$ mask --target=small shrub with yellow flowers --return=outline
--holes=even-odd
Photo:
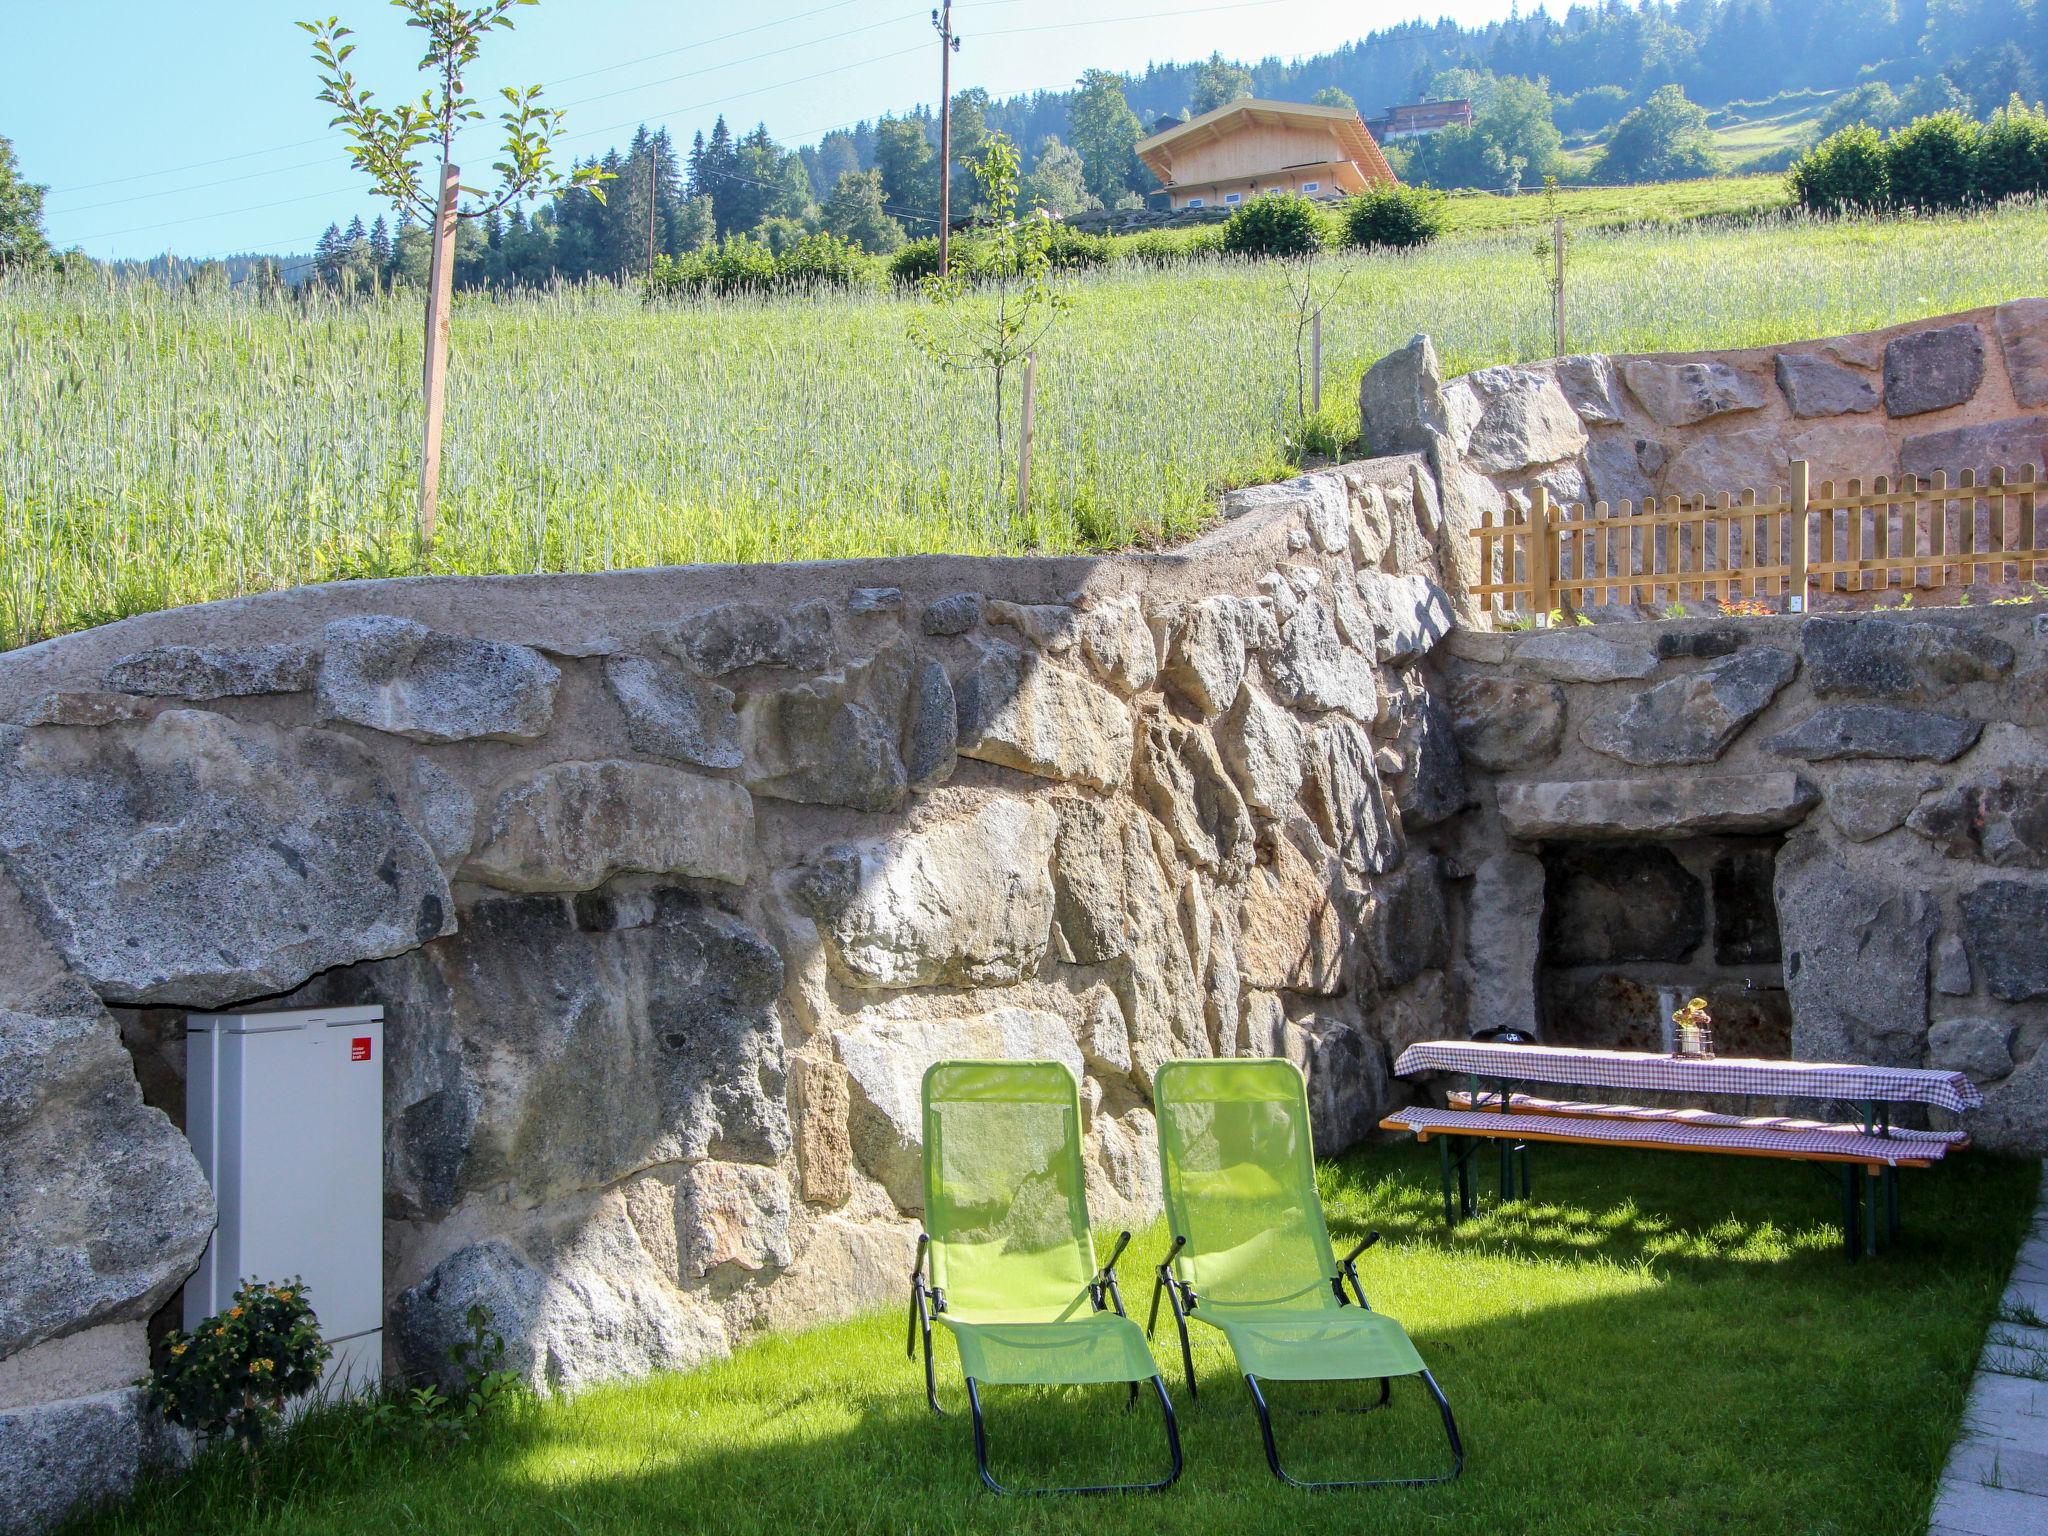
[[[253,1453],[282,1422],[285,1402],[312,1389],[332,1351],[323,1340],[303,1282],[296,1278],[274,1283],[247,1281],[237,1290],[229,1306],[187,1333],[180,1329],[168,1336],[163,1363],[146,1382],[150,1402],[168,1421],[211,1438],[229,1437]]]

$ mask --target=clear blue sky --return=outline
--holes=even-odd
[[[316,89],[305,36],[292,21],[336,8],[358,32],[354,71],[388,103],[418,90],[416,33],[382,0],[0,0],[0,135],[12,138],[25,176],[50,187],[45,220],[53,242],[99,257],[306,250],[329,221],[381,210],[347,163]],[[680,144],[722,112],[742,127],[763,119],[784,144],[813,142],[828,129],[936,99],[936,46],[925,0],[772,0],[758,7],[663,0],[545,0],[517,11],[517,31],[494,38],[470,87],[483,100],[504,84],[545,83],[549,101],[569,107],[567,152],[582,155],[624,140],[638,121],[667,125]],[[1148,61],[1309,55],[1410,17],[1447,15],[1469,23],[1506,15],[1512,0],[955,0],[956,88],[981,85],[996,96],[1069,85],[1084,68],[1141,69]],[[469,157],[482,166],[493,158],[488,122],[471,129]]]

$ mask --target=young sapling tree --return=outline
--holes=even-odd
[[[427,45],[417,68],[436,82],[417,100],[386,109],[347,69],[353,33],[335,17],[297,23],[311,38],[321,88],[316,97],[336,109],[331,125],[345,130],[352,163],[370,177],[378,194],[391,202],[401,221],[418,217],[433,231],[423,377],[425,432],[421,466],[418,531],[422,559],[431,553],[438,514],[438,481],[456,225],[459,220],[488,218],[516,201],[585,186],[602,201],[604,173],[596,165],[574,168],[565,176],[554,165],[554,144],[563,135],[565,111],[541,105],[542,86],[503,87],[503,158],[492,164],[500,179],[494,191],[461,183],[453,151],[461,126],[485,118],[464,82],[488,32],[513,28],[512,9],[539,0],[497,0],[471,7],[448,0],[390,0],[407,14],[406,25],[427,33]],[[438,188],[431,193],[422,182],[422,149],[437,153],[441,168]],[[462,206],[464,195],[483,199],[474,206]]]

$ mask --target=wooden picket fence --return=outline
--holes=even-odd
[[[1510,508],[1499,522],[1487,511],[1477,529],[1480,580],[1470,591],[1485,612],[1531,616],[1615,603],[1760,602],[1789,611],[1805,611],[1814,584],[1839,593],[1898,587],[1936,590],[1988,581],[2048,581],[2048,533],[2039,515],[2035,466],[1978,474],[1884,477],[1811,487],[1808,462],[1792,462],[1789,488],[1772,488],[1768,502],[1752,489],[1712,496],[1652,498],[1637,502],[1556,505],[1540,485],[1527,508]]]

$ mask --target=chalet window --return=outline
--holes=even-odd
[[[1320,185],[1319,181],[1307,181],[1302,184],[1302,190],[1304,194],[1316,193],[1320,191]]]
[[[1195,197],[1187,200],[1185,206],[1189,208],[1202,208],[1204,205],[1204,199],[1200,197]]]
[[[1241,194],[1233,192],[1225,195],[1224,201],[1226,205],[1235,205],[1241,202]]]

